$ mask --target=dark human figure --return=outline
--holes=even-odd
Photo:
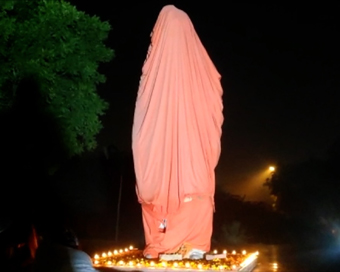
[[[93,266],[92,261],[89,255],[80,249],[78,238],[72,230],[61,226],[54,229],[47,234],[43,235],[38,247],[33,269],[34,272],[43,272],[47,271],[52,272],[93,272],[98,271]]]
[[[32,271],[35,255],[38,245],[38,238],[34,227],[29,220],[23,219],[16,219],[5,217],[0,217],[0,265],[1,271],[8,272],[28,272]]]

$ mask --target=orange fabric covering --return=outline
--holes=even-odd
[[[136,102],[132,138],[132,144],[136,177],[136,189],[139,201],[142,205],[143,219],[147,248],[154,248],[154,254],[165,252],[173,252],[184,243],[194,244],[196,249],[209,250],[212,228],[213,199],[215,190],[215,170],[220,154],[221,127],[223,122],[222,88],[220,82],[221,77],[208,55],[199,38],[187,14],[172,5],[168,5],[161,10],[151,35],[151,42],[147,56],[142,69],[142,74]],[[163,219],[167,219],[167,225],[164,233],[159,232],[159,226]]]

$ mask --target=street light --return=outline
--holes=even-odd
[[[271,166],[270,165],[269,170],[270,172],[274,172],[275,171],[275,167]]]

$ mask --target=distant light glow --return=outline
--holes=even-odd
[[[275,167],[274,166],[270,166],[269,169],[272,173],[273,172],[275,171]]]
[[[278,268],[278,264],[277,263],[273,263],[273,269],[275,272]]]

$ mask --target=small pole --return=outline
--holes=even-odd
[[[120,209],[122,193],[122,188],[123,182],[122,182],[123,180],[122,173],[120,173],[120,180],[119,191],[117,207],[117,212],[116,225],[115,240],[116,244],[118,241],[119,227],[120,213]]]

